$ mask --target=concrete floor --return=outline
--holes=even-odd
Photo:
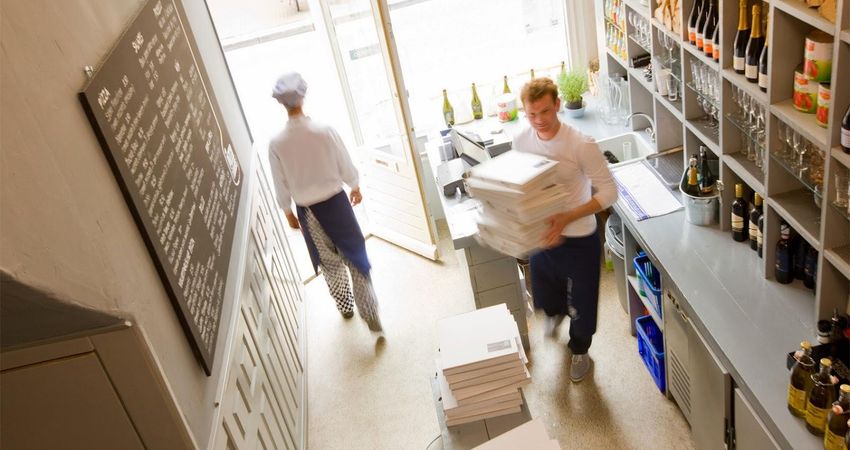
[[[383,343],[375,339],[359,317],[346,321],[337,312],[321,277],[306,285],[308,352],[308,448],[315,449],[423,449],[440,434],[428,379],[435,369],[436,340],[434,323],[440,318],[474,309],[467,271],[460,265],[448,238],[440,240],[442,263],[433,263],[373,237],[367,243],[387,338]],[[674,403],[659,392],[636,351],[636,340],[629,333],[628,317],[619,304],[612,274],[603,270],[598,330],[590,351],[594,364],[592,375],[579,384],[569,383],[566,346],[568,324],[562,324],[559,339],[542,338],[542,315],[530,318],[531,364],[532,384],[523,389],[533,418],[542,418],[551,437],[558,439],[562,448],[651,449],[694,449],[688,424]],[[438,438],[430,449],[443,448]]]

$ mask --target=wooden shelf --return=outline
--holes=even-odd
[[[715,137],[715,131],[710,128],[703,121],[687,120],[685,122],[686,127],[716,155],[721,155],[722,153],[720,146]]]
[[[850,169],[850,154],[844,153],[843,149],[839,145],[831,149],[831,156],[837,160],[847,168]]]
[[[684,116],[681,110],[682,101],[680,96],[676,104],[671,103],[665,96],[655,92],[653,94],[657,101],[666,107],[675,118],[681,122],[684,121]]]
[[[777,8],[783,11],[801,21],[832,35],[835,35],[836,29],[836,25],[830,22],[819,14],[816,8],[808,8],[805,3],[797,0],[775,0],[771,3]]]
[[[642,16],[648,20],[650,19],[650,6],[648,1],[646,5],[642,5],[639,0],[625,0],[625,4],[632,10],[638,13]]]
[[[629,77],[633,78],[638,84],[647,90],[650,95],[655,92],[655,86],[650,82],[645,79],[642,73],[642,69],[629,68],[628,73]]]
[[[848,30],[844,30],[840,33],[840,37],[841,41],[846,42],[844,43],[850,44],[850,29],[846,29]]]
[[[627,63],[618,55],[611,49],[610,48],[606,48],[606,50],[609,56],[623,68],[627,70],[629,69],[629,67]]]
[[[629,34],[628,39],[635,43],[639,48],[646,52],[646,54],[651,54],[651,50],[645,46],[631,35],[630,36]]]
[[[683,46],[691,57],[695,58],[704,64],[716,71],[720,71],[720,65],[712,59],[707,57],[704,53],[698,50],[695,46],[688,43],[684,43]]]
[[[681,47],[683,45],[682,38],[674,32],[672,30],[668,30],[663,23],[659,22],[658,20],[653,17],[651,20],[652,27],[660,30],[665,34],[673,38],[676,44]]]
[[[808,140],[822,149],[829,149],[829,137],[827,129],[820,127],[816,122],[815,114],[808,114],[798,111],[794,108],[792,98],[770,106],[771,112],[781,120],[801,134]]]
[[[737,73],[732,68],[727,68],[722,71],[723,78],[727,80],[734,86],[740,88],[748,95],[763,105],[768,105],[768,96],[766,92],[762,92],[756,83],[752,83],[747,80],[745,76]]]
[[[635,294],[640,300],[643,305],[647,310],[661,331],[663,328],[664,324],[654,306],[651,304],[646,296],[640,294],[640,289],[638,277],[633,275],[627,276],[629,283]]]
[[[750,161],[739,152],[735,153],[722,155],[722,162],[726,165],[746,184],[752,189],[760,194],[761,198],[766,198],[766,190],[762,180],[763,175],[760,169],[756,166],[754,162]]]
[[[807,189],[801,189],[773,196],[767,199],[768,204],[806,240],[811,245],[820,252],[821,249],[819,234],[821,210],[814,204],[814,197],[811,191]]]
[[[824,257],[850,281],[850,245],[846,245],[844,246],[832,249],[828,249],[824,251]]]

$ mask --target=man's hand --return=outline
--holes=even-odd
[[[362,200],[362,195],[359,187],[355,187],[357,188],[352,189],[350,193],[350,201],[352,206],[355,206],[359,204]]]
[[[560,213],[549,217],[546,222],[549,226],[549,228],[543,236],[543,244],[544,248],[552,248],[560,244],[563,240],[561,234],[566,226],[573,221],[572,215],[568,212],[564,213]]]
[[[296,216],[291,212],[286,212],[286,216],[289,226],[293,229],[300,229],[300,225],[298,220]]]

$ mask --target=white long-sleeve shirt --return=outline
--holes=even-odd
[[[279,205],[286,212],[291,211],[292,201],[301,206],[308,206],[331,198],[343,189],[343,183],[353,189],[359,186],[359,175],[342,140],[334,129],[329,126],[318,123],[305,116],[290,118],[282,131],[269,142],[269,161]]]
[[[603,209],[608,208],[617,200],[618,192],[607,162],[594,139],[584,135],[573,127],[561,122],[559,130],[551,140],[541,140],[536,131],[530,127],[525,129],[515,136],[513,142],[513,150],[538,154],[559,162],[557,169],[557,181],[562,184],[568,195],[565,203],[565,211],[581,206],[594,197]],[[591,235],[597,228],[595,215],[588,215],[573,221],[564,228],[562,235],[574,237]]]

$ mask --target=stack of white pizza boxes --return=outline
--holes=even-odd
[[[526,366],[528,361],[523,349],[516,322],[504,303],[466,313],[438,320],[439,356],[437,362],[437,375],[440,386],[443,406],[447,427],[503,415],[521,412],[522,398],[519,388],[531,382]]]
[[[545,220],[564,209],[566,194],[562,186],[555,183],[557,162],[538,155],[512,150],[472,168],[465,184],[473,196],[481,201],[483,208],[478,220],[478,239],[485,245],[507,255],[523,258],[540,246],[548,226]]]
[[[562,450],[557,440],[550,439],[545,429],[543,422],[539,419],[534,419],[523,424],[488,441],[474,448],[473,450],[512,450],[523,449],[546,450]]]

